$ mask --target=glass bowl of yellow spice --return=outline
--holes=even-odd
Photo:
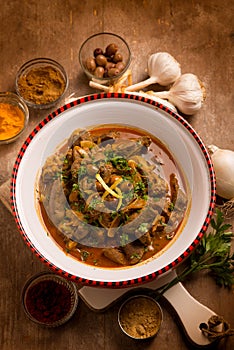
[[[12,92],[0,92],[0,145],[10,143],[16,140],[24,131],[28,123],[29,117],[29,113],[28,108],[24,101],[16,94]]]
[[[23,64],[19,70],[16,77],[16,91],[18,95],[22,98],[29,107],[41,109],[47,109],[53,107],[60,102],[63,98],[67,90],[68,86],[68,79],[67,74],[64,68],[56,61],[52,59],[48,58],[35,58]]]

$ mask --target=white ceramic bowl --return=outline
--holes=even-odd
[[[12,177],[12,205],[14,216],[20,231],[26,243],[40,259],[57,272],[62,274],[71,279],[87,285],[112,287],[129,286],[149,281],[171,270],[184,260],[197,245],[208,227],[214,209],[215,197],[215,179],[212,164],[208,153],[202,141],[195,131],[187,121],[166,107],[154,101],[136,96],[124,94],[98,94],[84,97],[74,101],[55,111],[41,122],[25,141],[17,158]],[[145,130],[155,135],[166,145],[180,165],[189,184],[191,195],[191,209],[186,223],[178,238],[160,255],[145,262],[126,268],[119,268],[111,269],[92,266],[83,263],[64,253],[60,247],[47,235],[43,225],[37,213],[35,202],[35,185],[38,173],[47,158],[75,129],[100,124],[109,124],[117,123],[131,125]]]

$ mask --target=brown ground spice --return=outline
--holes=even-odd
[[[36,104],[45,104],[53,102],[61,96],[65,89],[66,84],[64,78],[58,70],[53,67],[49,66],[42,66],[33,68],[27,73],[19,78],[18,82],[18,86],[21,96],[26,100]]]
[[[162,319],[161,311],[155,302],[146,297],[136,297],[131,299],[123,306],[121,310],[119,319],[122,327],[126,333],[133,337],[142,339],[150,337],[155,335],[158,331],[160,327]]]

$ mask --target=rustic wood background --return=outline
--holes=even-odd
[[[234,2],[229,0],[200,0],[196,1],[172,0],[114,0],[93,0],[87,1],[65,0],[16,0],[6,1],[0,0],[0,91],[14,91],[14,83],[17,70],[27,60],[38,57],[49,57],[59,61],[68,72],[70,83],[67,96],[76,90],[78,96],[94,92],[88,85],[87,79],[82,73],[78,60],[78,53],[81,43],[91,34],[102,31],[111,31],[124,37],[130,45],[133,57],[131,67],[134,83],[146,77],[147,60],[150,54],[160,51],[168,51],[181,63],[183,73],[190,72],[196,74],[205,84],[207,91],[207,97],[203,107],[196,115],[187,118],[206,144],[215,144],[221,148],[234,149],[233,86],[233,18]],[[5,350],[68,350],[72,349],[87,350],[115,350],[170,349],[179,350],[192,349],[185,339],[176,319],[165,303],[162,303],[164,318],[163,325],[158,336],[149,342],[140,343],[131,340],[121,333],[117,323],[117,315],[119,302],[103,313],[94,313],[81,300],[74,317],[65,325],[57,329],[46,329],[39,327],[28,320],[23,311],[20,298],[22,288],[27,278],[36,273],[47,269],[37,259],[25,245],[17,229],[11,213],[0,202],[0,266],[1,270],[0,285],[0,349]],[[224,317],[234,328],[233,299],[233,292],[219,288],[207,274],[198,274],[184,282],[185,287],[196,299]],[[30,111],[30,120],[27,132],[15,143],[0,147],[0,186],[9,179],[16,156],[25,137],[49,112]],[[234,338],[219,343],[215,348],[221,350],[230,350],[234,348]]]

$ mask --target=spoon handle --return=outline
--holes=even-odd
[[[203,334],[199,327],[203,323],[207,323],[209,318],[214,315],[217,315],[213,311],[208,308],[200,303],[190,295],[188,291],[184,288],[182,284],[179,282],[168,290],[163,295],[175,310],[182,324],[182,326],[186,336],[188,337],[191,342],[199,346],[206,346],[211,344],[212,340],[211,340]]]

